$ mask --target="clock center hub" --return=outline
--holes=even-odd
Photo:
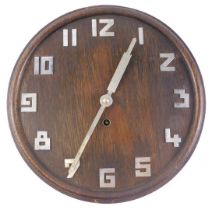
[[[106,94],[100,97],[100,104],[105,107],[108,107],[112,105],[113,101],[113,100],[110,94]]]

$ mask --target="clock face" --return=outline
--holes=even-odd
[[[11,129],[17,146],[22,155],[36,173],[53,187],[69,195],[85,200],[100,202],[119,202],[139,197],[151,192],[170,180],[182,167],[188,159],[195,148],[202,125],[204,113],[204,92],[200,74],[194,59],[186,47],[176,35],[162,23],[146,14],[131,9],[107,6],[99,6],[70,13],[53,22],[42,30],[29,44],[22,54],[17,63],[12,76],[8,96],[8,112]]]

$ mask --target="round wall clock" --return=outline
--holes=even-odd
[[[166,183],[177,174],[189,158],[196,146],[202,128],[205,109],[205,101],[203,84],[198,66],[189,50],[180,38],[169,28],[158,20],[142,12],[127,8],[115,6],[96,6],[82,9],[69,13],[55,20],[40,31],[28,44],[16,63],[10,82],[8,94],[8,114],[10,127],[17,147],[24,159],[36,174],[54,188],[70,196],[87,201],[107,203],[121,202],[137,198],[152,192]]]

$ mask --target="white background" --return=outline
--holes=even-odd
[[[212,33],[211,26],[212,16],[210,0],[176,0],[172,1],[168,0],[119,0],[109,0],[105,1],[101,0],[92,0],[88,1],[78,0],[73,1],[63,0],[56,1],[50,0],[20,0],[16,1],[9,0],[0,2],[0,114],[0,205],[0,209],[20,209],[24,210],[29,209],[33,210],[36,209],[91,209],[93,210],[101,208],[102,210],[110,208],[112,210],[119,208],[126,209],[161,209],[165,210],[194,209],[212,210],[212,159],[211,120],[212,95],[210,92],[212,88],[212,64],[212,56],[211,52],[212,48]],[[95,204],[74,199],[62,194],[50,187],[34,174],[22,159],[18,152],[12,139],[8,125],[6,109],[6,103],[8,83],[12,70],[19,55],[29,40],[43,27],[51,21],[67,12],[83,7],[93,5],[100,5],[102,4],[112,4],[132,7],[150,14],[161,20],[171,27],[185,42],[192,52],[198,63],[202,73],[206,90],[207,110],[204,128],[198,145],[192,157],[180,173],[166,185],[155,192],[144,197],[136,200],[119,204]]]

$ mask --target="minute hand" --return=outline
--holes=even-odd
[[[137,38],[133,38],[126,52],[124,52],[120,61],[110,82],[107,89],[109,93],[115,93],[116,90],[119,84],[121,79],[122,79],[124,72],[125,72],[130,60],[132,55],[131,53],[134,47],[137,40],[135,39]]]
[[[115,93],[117,87],[126,69],[131,57],[131,51],[132,51],[134,47],[136,42],[136,38],[133,38],[128,48],[128,49],[123,55],[117,67],[113,76],[107,89],[108,93],[105,95],[101,96],[100,101],[101,106],[94,119],[84,139],[70,168],[68,174],[67,178],[72,178],[79,167],[79,161],[84,150],[90,138],[106,107],[107,107],[111,106],[113,102],[112,97],[111,98],[112,93]]]

